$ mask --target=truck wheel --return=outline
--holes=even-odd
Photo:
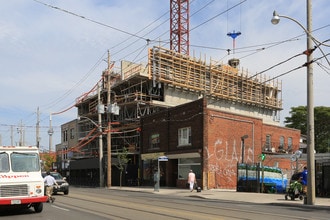
[[[38,203],[34,204],[34,209],[36,213],[38,213],[42,212],[43,208],[43,203]]]

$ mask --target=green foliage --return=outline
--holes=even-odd
[[[307,132],[307,107],[305,106],[300,106],[296,107],[292,107],[290,112],[289,112],[291,115],[291,117],[285,117],[285,121],[284,122],[286,127],[293,128],[297,129],[301,131],[301,134],[306,134]]]
[[[57,161],[55,160],[55,156],[52,154],[48,154],[48,153],[46,154],[41,154],[40,157],[43,162],[43,169],[44,171],[51,170],[52,168],[52,166],[53,162]]]
[[[322,153],[330,151],[330,107],[319,106],[314,108],[314,121],[315,143],[315,148],[318,153]],[[307,106],[299,106],[297,107],[292,107],[290,113],[292,117],[286,117],[284,122],[286,127],[293,128],[301,130],[301,134],[307,134]]]
[[[122,151],[121,152],[117,151],[117,163],[114,165],[119,169],[120,173],[120,188],[122,185],[122,174],[125,169],[127,165],[130,160],[130,158],[128,158],[128,152],[127,148],[123,147]]]

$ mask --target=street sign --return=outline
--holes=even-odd
[[[166,156],[160,156],[159,158],[158,156],[158,161],[168,161],[168,157]]]

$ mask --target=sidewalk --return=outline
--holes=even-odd
[[[160,188],[158,192],[150,187],[120,187],[114,186],[110,189],[113,190],[137,191],[141,192],[159,194],[180,196],[187,197],[194,197],[214,200],[218,199],[230,201],[245,202],[251,203],[266,204],[276,205],[291,206],[302,206],[310,208],[314,208],[330,210],[330,198],[326,198],[316,197],[314,205],[308,205],[304,204],[304,200],[294,199],[296,200],[291,200],[290,197],[285,201],[285,194],[270,194],[264,193],[242,192],[237,192],[234,190],[212,189],[208,190],[202,190],[202,192],[197,193],[195,189],[192,193],[188,189],[168,188]]]

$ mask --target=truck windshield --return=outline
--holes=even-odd
[[[4,152],[0,152],[0,172],[8,172],[9,170],[9,158],[8,154]]]
[[[13,152],[11,155],[11,163],[12,171],[15,172],[31,172],[38,171],[40,170],[40,166],[38,154],[36,153],[23,153]]]

